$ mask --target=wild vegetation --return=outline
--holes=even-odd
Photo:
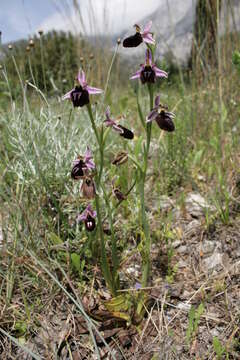
[[[87,359],[100,358],[125,359],[238,359],[240,355],[239,273],[240,269],[239,230],[240,226],[239,121],[240,112],[239,97],[240,74],[239,35],[232,32],[220,38],[218,34],[214,57],[210,55],[207,62],[193,61],[191,67],[169,75],[168,79],[157,79],[154,92],[175,116],[175,132],[163,132],[153,121],[150,145],[147,149],[149,128],[144,121],[153,107],[152,87],[126,79],[138,69],[138,64],[131,66],[130,73],[122,67],[118,55],[120,42],[115,45],[114,54],[106,47],[91,46],[86,40],[75,39],[71,34],[55,33],[40,34],[31,41],[5,48],[6,54],[1,63],[0,94],[0,157],[0,189],[1,205],[0,216],[0,357],[4,359]],[[86,218],[77,221],[78,215],[83,213],[88,202],[79,181],[71,178],[73,160],[86,152],[87,147],[91,148],[97,171],[93,178],[95,190],[89,199],[95,211],[96,194],[100,205],[94,231],[87,231]],[[74,108],[70,102],[62,101],[62,95],[72,88],[79,68],[85,71],[88,83],[104,90],[102,95],[90,96],[90,104]],[[116,119],[116,123],[134,131],[134,139],[130,141],[104,126],[107,105],[111,108],[112,118]],[[120,191],[119,198],[114,197],[116,188]],[[114,285],[107,280],[110,271]],[[141,185],[145,187],[143,202]],[[139,63],[145,62],[143,53]]]

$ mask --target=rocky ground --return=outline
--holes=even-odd
[[[160,246],[154,242],[152,249],[152,286],[138,291],[134,286],[140,277],[140,259],[136,252],[127,251],[127,260],[122,267],[120,279],[130,286],[130,292],[143,291],[147,293],[152,303],[147,307],[145,319],[139,326],[127,325],[125,321],[115,320],[100,303],[109,297],[102,286],[100,272],[97,267],[91,290],[80,300],[88,314],[93,318],[102,319],[96,323],[96,329],[91,337],[85,317],[76,312],[76,306],[57,289],[54,297],[49,297],[47,289],[45,294],[41,294],[45,299],[46,305],[39,316],[39,330],[33,334],[25,345],[42,359],[53,359],[57,353],[59,359],[97,359],[92,336],[95,338],[101,359],[135,359],[239,359],[240,355],[240,247],[239,238],[240,222],[235,212],[234,224],[223,225],[217,218],[206,227],[206,210],[215,211],[200,194],[191,192],[185,198],[184,205],[180,207],[171,199],[166,196],[161,197],[151,212],[152,223],[156,222],[154,211],[159,211],[163,214],[173,214],[173,224],[172,229],[174,236],[171,241]],[[32,359],[32,356],[11,344],[6,338],[2,337],[0,347],[4,348],[1,359]],[[69,279],[68,291],[78,297],[78,290]],[[171,257],[168,256],[171,249]],[[16,301],[16,306],[20,306]],[[6,322],[6,312],[4,317]]]

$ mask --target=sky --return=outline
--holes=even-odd
[[[150,14],[158,7],[160,0],[0,0],[0,30],[2,33],[2,42],[5,43],[29,37],[35,33],[40,29],[47,31],[54,29],[59,30],[71,31],[74,33],[82,32],[89,35],[104,34],[117,34],[126,29],[132,26],[141,19]],[[73,5],[74,2],[78,4],[81,13],[77,12]]]

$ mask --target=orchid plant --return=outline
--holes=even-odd
[[[91,149],[88,147],[84,156],[80,156],[74,161],[71,176],[75,181],[82,180],[81,192],[86,201],[86,209],[77,217],[77,221],[85,223],[85,230],[91,234],[95,233],[100,242],[101,256],[101,266],[104,279],[112,295],[116,297],[119,289],[119,267],[120,261],[117,249],[117,241],[114,226],[114,214],[118,206],[126,199],[129,192],[136,186],[140,201],[140,215],[142,231],[142,248],[141,252],[142,262],[142,275],[141,288],[138,282],[138,289],[146,287],[149,280],[151,265],[151,234],[145,207],[145,187],[152,130],[152,123],[156,122],[160,129],[169,132],[175,131],[174,114],[168,110],[167,106],[160,104],[160,95],[156,96],[154,101],[154,91],[157,78],[167,78],[168,74],[157,67],[154,61],[156,42],[151,31],[152,22],[149,22],[142,31],[139,25],[135,25],[136,33],[123,40],[123,46],[127,48],[137,47],[142,43],[146,44],[145,62],[135,74],[130,77],[131,80],[139,79],[143,86],[147,85],[149,96],[149,112],[144,116],[138,99],[138,105],[139,117],[145,130],[145,140],[142,152],[142,161],[140,162],[133,156],[124,151],[119,151],[112,163],[117,167],[131,159],[136,169],[136,179],[128,193],[124,194],[112,181],[112,194],[118,202],[113,206],[110,201],[111,195],[107,193],[105,181],[102,177],[104,166],[104,161],[106,138],[112,130],[121,137],[124,142],[134,139],[134,132],[120,124],[118,119],[111,115],[110,106],[106,107],[105,117],[100,128],[96,123],[91,104],[89,95],[101,94],[102,90],[88,85],[84,71],[79,71],[76,86],[62,97],[65,99],[69,99],[75,107],[86,107],[95,136],[97,145],[95,152],[99,152],[98,161],[94,161]],[[136,311],[138,318],[144,306],[143,297],[138,299]],[[111,259],[108,257],[105,235],[111,236]],[[109,227],[107,230],[104,222],[108,219]]]

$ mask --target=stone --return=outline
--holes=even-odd
[[[209,271],[214,269],[218,267],[223,267],[223,254],[219,253],[216,252],[209,257],[205,258],[202,263],[203,264],[203,268],[207,269]]]
[[[187,213],[188,213],[194,217],[199,218],[197,217],[203,216],[205,211],[208,210],[212,209],[212,208],[202,196],[198,193],[189,193],[186,197],[185,201],[185,205]]]
[[[181,310],[186,311],[188,312],[191,308],[191,304],[185,303],[179,303],[176,305],[176,309],[177,308]]]
[[[201,226],[201,222],[199,220],[195,219],[193,220],[189,223],[186,226],[184,230],[184,236],[187,237],[191,236],[195,234],[197,229]]]
[[[181,219],[181,210],[177,207],[175,207],[172,211],[172,218],[173,222],[176,222]]]
[[[216,242],[207,240],[204,240],[203,242],[199,244],[199,251],[200,251],[204,254],[211,253],[213,252],[216,246]]]
[[[164,195],[161,195],[163,196],[160,196],[159,201],[159,209],[163,211],[167,211],[166,212],[172,209],[174,205],[173,199],[172,201],[168,196]]]
[[[188,266],[186,262],[184,260],[180,259],[177,264],[177,265],[179,269],[182,268],[186,268]]]
[[[178,253],[184,254],[182,253],[187,253],[189,249],[189,247],[185,245],[181,245],[178,249],[177,252],[178,250]]]
[[[175,249],[179,247],[182,243],[182,241],[181,240],[177,240],[172,243],[172,247]]]
[[[215,327],[209,330],[213,338],[214,337],[218,337],[220,333],[220,331]]]
[[[129,267],[126,269],[126,273],[128,273],[128,274],[137,278],[140,276],[140,272],[139,269],[136,268],[136,266],[132,266],[134,267]]]

